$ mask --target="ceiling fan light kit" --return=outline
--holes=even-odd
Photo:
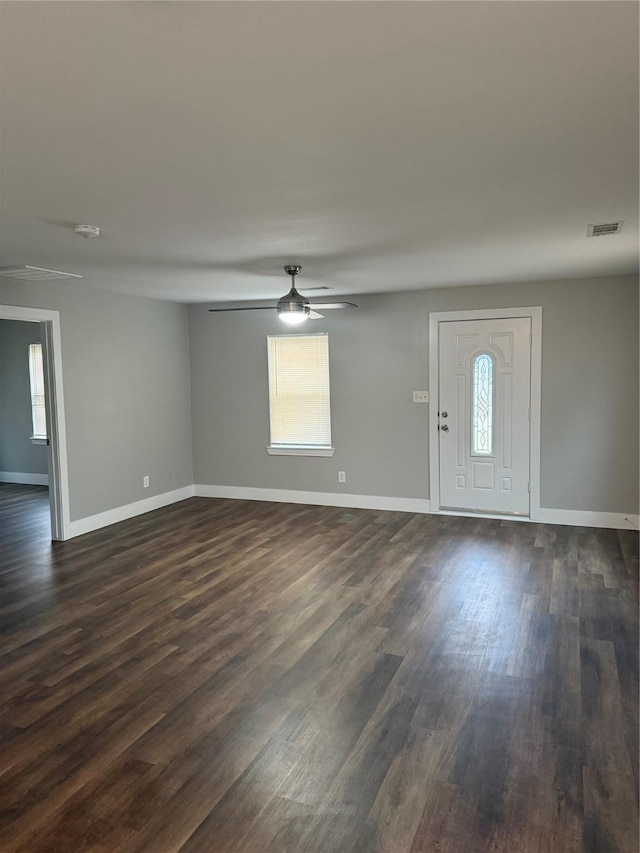
[[[308,299],[297,291],[295,284],[295,278],[301,270],[301,265],[285,265],[284,270],[291,278],[291,290],[278,301],[276,306],[242,306],[234,308],[213,308],[207,309],[213,313],[252,310],[271,310],[276,309],[280,319],[288,325],[297,326],[309,319],[323,319],[324,315],[312,309],[318,307],[325,309],[339,309],[347,307],[357,308],[356,303],[346,302],[324,303],[310,303]]]
[[[282,306],[278,306],[278,315],[280,319],[288,325],[299,325],[308,319],[309,319],[310,310],[308,305],[297,305],[290,303],[288,303]]]

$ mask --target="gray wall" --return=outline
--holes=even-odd
[[[0,303],[60,310],[72,520],[81,518],[195,483],[334,492],[415,498],[429,498],[427,406],[411,403],[411,390],[428,387],[428,315],[430,311],[543,305],[542,506],[552,508],[630,513],[638,507],[638,280],[632,276],[609,278],[435,290],[358,298],[359,311],[334,312],[311,327],[330,334],[334,458],[269,457],[265,450],[269,436],[266,352],[266,334],[282,332],[282,325],[268,312],[211,315],[204,306],[185,306],[94,291],[80,284],[2,282]],[[337,470],[347,471],[347,484],[338,486]],[[142,475],[149,474],[152,487],[143,490]],[[192,362],[190,387],[189,338]]]
[[[4,320],[0,320],[0,472],[39,474],[48,475],[47,447],[32,444],[30,437],[32,433],[32,424],[28,353],[30,344],[41,342],[40,328],[38,323]]]
[[[270,457],[265,450],[269,439],[266,334],[283,332],[282,324],[269,312],[211,315],[203,305],[190,307],[194,460],[195,482],[202,484],[335,492],[413,498],[429,498],[427,406],[412,404],[412,390],[428,388],[428,314],[433,311],[542,305],[543,311],[543,359],[541,505],[548,508],[629,513],[638,509],[638,278],[620,277],[443,289],[356,298],[361,310],[328,312],[326,320],[309,324],[309,330],[329,332],[333,439],[336,450],[333,458]],[[347,484],[338,486],[337,470],[346,470]]]
[[[0,303],[60,310],[66,419],[71,520],[75,520],[159,494],[193,483],[191,444],[188,320],[186,306],[95,291],[83,284],[14,282],[4,279],[0,291]],[[144,474],[150,475],[150,487],[144,490],[142,482]]]

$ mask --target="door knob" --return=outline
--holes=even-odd
[[[443,424],[441,427],[441,429],[442,431],[447,432],[449,431],[449,428],[447,424]]]
[[[448,413],[447,411],[443,411],[441,414],[441,415],[443,418],[447,418],[448,417]]]

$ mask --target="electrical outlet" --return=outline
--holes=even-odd
[[[338,482],[342,483],[346,483],[346,472],[342,471],[338,471]]]
[[[149,476],[147,475],[146,474],[143,478],[143,486],[144,488],[148,488],[150,484]]]
[[[417,391],[413,390],[413,403],[428,403],[429,399],[428,391]]]

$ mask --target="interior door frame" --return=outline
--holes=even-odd
[[[530,509],[528,520],[540,521],[541,391],[542,365],[542,306],[527,307],[488,309],[474,309],[457,311],[433,312],[429,314],[429,444],[430,498],[430,512],[435,513],[454,514],[440,509],[440,463],[438,422],[439,400],[439,324],[445,322],[521,318],[531,318],[531,358],[530,403],[531,412],[530,429]],[[459,515],[483,516],[483,513],[469,513],[460,511]],[[517,517],[505,514],[504,518],[516,519]],[[493,513],[488,517],[497,517]]]
[[[61,336],[59,311],[54,310],[4,305],[0,304],[0,319],[28,321],[39,323],[42,332],[43,358],[45,374],[45,386],[49,447],[49,498],[51,517],[51,536],[53,540],[64,540],[70,537],[70,513],[66,432],[63,385]]]

